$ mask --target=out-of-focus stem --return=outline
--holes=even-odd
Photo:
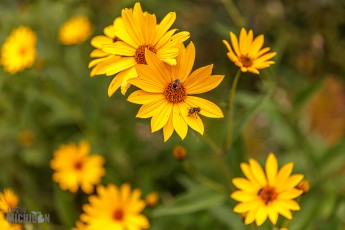
[[[228,150],[230,147],[232,143],[233,133],[233,103],[236,89],[239,78],[241,74],[241,72],[239,69],[234,79],[232,85],[229,98],[228,111],[228,121],[227,132],[227,136],[225,144],[225,150]]]
[[[234,3],[233,0],[220,0],[223,4],[231,18],[235,25],[239,27],[243,27],[244,25],[244,19],[240,13],[238,9]]]

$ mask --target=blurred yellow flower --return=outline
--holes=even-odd
[[[0,212],[0,229],[3,230],[20,230],[22,229],[21,225],[17,224],[13,224],[8,222],[3,213]]]
[[[105,27],[103,31],[105,35],[101,35],[94,37],[91,41],[91,45],[96,48],[91,52],[90,57],[95,58],[95,59],[90,62],[88,67],[93,68],[90,74],[91,77],[94,77],[96,75],[104,74],[106,73],[98,70],[105,64],[108,63],[112,63],[116,61],[117,60],[115,59],[120,57],[103,51],[102,50],[103,45],[110,44],[111,44],[119,40],[116,36],[115,31],[115,26],[116,28],[118,23],[120,19],[121,18],[117,18],[114,22],[114,25],[112,25]]]
[[[62,44],[67,45],[73,45],[82,43],[87,40],[88,37],[92,34],[93,30],[92,25],[88,18],[84,16],[75,16],[66,21],[60,28],[59,31],[59,39]]]
[[[87,225],[81,221],[79,220],[77,220],[76,223],[75,227],[72,228],[72,230],[87,230]]]
[[[156,16],[147,12],[143,12],[140,3],[138,2],[134,5],[134,9],[130,8],[131,9],[126,8],[122,10],[121,17],[116,19],[114,23],[115,34],[119,40],[111,44],[104,44],[102,50],[107,53],[121,57],[111,61],[107,61],[100,63],[96,70],[92,74],[101,74],[105,73],[108,76],[117,74],[109,85],[108,94],[110,97],[121,85],[121,91],[124,95],[130,86],[128,82],[129,79],[134,78],[138,76],[135,67],[136,64],[146,64],[145,55],[145,50],[149,50],[155,53],[160,60],[171,65],[176,65],[176,60],[175,59],[178,55],[179,51],[178,47],[180,43],[188,39],[190,35],[189,32],[181,32],[174,34],[178,29],[169,30],[176,18],[176,14],[172,11],[164,17],[160,24],[157,24]]]
[[[154,192],[152,192],[148,194],[145,199],[148,206],[149,205],[150,207],[154,207],[157,204],[159,197],[158,193]]]
[[[4,189],[3,193],[0,193],[0,213],[6,213],[8,212],[10,208],[15,208],[18,206],[19,200],[19,199],[16,193],[15,193],[10,189]]]
[[[175,130],[182,139],[186,137],[189,126],[201,134],[204,132],[204,127],[199,115],[215,118],[222,118],[223,114],[221,110],[216,104],[204,99],[189,95],[203,93],[212,90],[220,84],[224,77],[219,75],[211,75],[212,71],[213,65],[209,65],[198,69],[191,73],[195,58],[195,48],[193,43],[190,43],[186,49],[181,43],[180,49],[180,53],[177,59],[177,63],[174,67],[164,63],[151,51],[145,52],[147,65],[137,65],[136,67],[139,77],[131,79],[130,83],[142,89],[134,92],[128,97],[128,101],[142,105],[136,116],[140,118],[147,118],[152,117],[151,122],[151,131],[155,132],[163,128],[164,141],[167,141]]]
[[[277,54],[274,52],[266,53],[271,49],[268,47],[261,49],[263,45],[264,41],[264,36],[259,34],[253,41],[253,31],[250,29],[248,33],[243,27],[240,33],[239,42],[237,38],[231,31],[230,36],[232,47],[232,49],[228,41],[224,40],[223,41],[229,52],[227,54],[228,58],[237,66],[241,69],[242,72],[247,72],[247,71],[251,72],[255,74],[259,74],[259,69],[263,69],[268,67],[275,62],[269,60]]]
[[[186,159],[185,158],[187,154],[187,151],[186,150],[183,146],[179,145],[178,145],[176,146],[175,146],[173,150],[173,154],[175,158],[175,159],[180,160]]]
[[[142,192],[138,189],[134,189],[132,192],[129,184],[125,183],[119,188],[112,184],[106,187],[102,186],[97,186],[97,195],[90,196],[89,199],[90,204],[83,205],[83,209],[84,213],[80,216],[81,220],[86,223],[86,230],[98,230],[100,229],[105,230],[124,230],[133,229],[140,230],[149,228],[149,221],[144,215],[139,213],[145,208],[145,202],[140,197]]]
[[[4,43],[1,48],[0,62],[3,67],[5,71],[11,74],[14,74],[27,68],[31,67],[34,63],[36,56],[36,35],[29,27],[21,26],[17,28],[12,30],[11,34],[7,37]]]
[[[69,190],[72,192],[77,192],[79,186],[84,192],[88,194],[93,192],[93,186],[100,183],[101,178],[105,173],[103,166],[104,162],[104,158],[100,155],[96,155],[90,156],[90,148],[89,143],[85,141],[81,141],[79,146],[75,144],[61,145],[54,153],[54,157],[50,163],[51,167],[54,171],[53,180],[58,183],[63,190]]]
[[[278,172],[278,163],[274,154],[270,153],[266,161],[265,172],[257,161],[253,159],[249,159],[249,164],[245,163],[241,163],[240,167],[247,178],[235,178],[231,181],[239,190],[234,191],[230,197],[239,202],[234,208],[234,212],[239,213],[245,213],[245,224],[249,224],[255,221],[258,226],[262,225],[268,217],[273,224],[276,224],[279,214],[280,214],[288,219],[292,219],[291,210],[299,210],[300,208],[299,204],[294,199],[302,194],[302,191],[295,188],[295,186],[305,177],[301,174],[297,174],[291,175],[293,167],[293,163],[285,164]]]

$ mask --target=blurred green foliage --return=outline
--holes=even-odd
[[[228,114],[222,119],[204,119],[206,139],[191,130],[183,142],[175,135],[165,144],[161,131],[151,135],[149,121],[134,118],[139,106],[126,102],[126,98],[118,92],[110,98],[106,94],[111,77],[98,76],[91,79],[87,67],[91,50],[90,39],[81,45],[63,46],[57,41],[58,30],[62,23],[71,17],[80,14],[88,16],[94,25],[94,36],[101,34],[105,26],[110,25],[115,17],[119,16],[123,7],[133,7],[135,1],[89,0],[0,0],[0,41],[1,45],[13,28],[20,25],[30,26],[37,34],[38,57],[34,67],[12,76],[0,69],[0,189],[9,187],[19,194],[21,204],[29,209],[51,214],[51,225],[35,225],[33,229],[71,229],[82,210],[81,205],[87,202],[87,196],[81,193],[73,194],[61,190],[51,179],[52,173],[49,164],[53,152],[59,145],[84,139],[91,143],[93,153],[102,154],[106,159],[106,175],[103,179],[103,184],[130,182],[133,187],[140,188],[144,195],[156,190],[160,195],[160,206],[145,209],[145,213],[150,217],[151,229],[215,229],[257,229],[253,226],[244,226],[239,216],[231,211],[236,202],[228,197],[233,188],[229,177],[220,169],[219,160],[213,154],[207,138],[211,139],[219,148],[223,145]],[[337,230],[345,229],[345,142],[344,131],[330,144],[322,136],[322,130],[311,127],[310,101],[325,87],[325,79],[333,76],[342,88],[344,94],[328,99],[338,106],[345,101],[344,91],[345,59],[345,2],[341,0],[306,0],[302,1],[262,0],[242,0],[233,2],[244,21],[231,17],[231,0],[190,0],[160,1],[148,0],[141,2],[143,9],[156,14],[160,21],[169,11],[176,11],[177,19],[173,27],[190,32],[197,51],[195,68],[214,63],[214,74],[225,74],[225,79],[219,87],[205,96],[218,104],[226,112],[231,82],[237,69],[228,59],[222,39],[229,40],[229,30],[238,35],[241,22],[245,28],[253,29],[254,35],[265,34],[265,45],[278,53],[275,66],[261,72],[260,77],[248,73],[242,74],[235,98],[234,143],[224,159],[232,177],[241,175],[239,164],[252,156],[262,162],[269,151],[277,154],[280,165],[290,161],[295,163],[294,172],[303,173],[312,186],[310,192],[299,199],[301,210],[293,214],[293,220],[288,223],[289,230],[310,230],[314,229]],[[223,193],[208,187],[186,168],[186,164],[176,161],[172,154],[173,146],[180,144],[188,150],[187,161],[196,172],[226,187]],[[21,132],[29,130],[35,136],[30,146],[22,146],[19,137]],[[326,119],[326,124],[332,127],[334,118],[331,113]],[[272,229],[267,223],[258,229]],[[344,121],[345,109],[340,114]]]

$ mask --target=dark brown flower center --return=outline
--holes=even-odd
[[[79,161],[74,164],[74,168],[77,170],[81,170],[83,167],[83,163],[80,161]]]
[[[265,203],[266,205],[277,199],[278,195],[278,194],[275,188],[267,185],[259,190],[258,194]]]
[[[124,214],[123,210],[119,209],[118,209],[114,211],[113,215],[113,219],[117,221],[122,221],[124,218]]]
[[[146,63],[145,54],[145,49],[148,49],[154,53],[158,52],[157,51],[155,47],[151,45],[145,44],[147,45],[142,45],[138,47],[135,53],[135,56],[134,57],[138,65],[139,64],[148,64]]]
[[[178,103],[183,102],[187,96],[186,91],[182,83],[177,79],[176,79],[167,86],[164,91],[165,96],[168,101],[175,104]]]
[[[243,64],[244,67],[251,67],[253,64],[252,58],[251,58],[247,55],[242,55],[239,57],[239,61]]]

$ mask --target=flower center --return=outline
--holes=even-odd
[[[253,64],[252,59],[247,55],[242,55],[239,57],[239,61],[243,64],[244,67],[251,67]]]
[[[20,47],[19,54],[20,56],[24,56],[26,53],[27,52],[26,48],[22,47],[21,49]]]
[[[74,168],[77,170],[81,170],[83,167],[83,163],[80,161],[79,161],[74,164]]]
[[[180,83],[179,79],[176,79],[167,86],[164,91],[165,96],[168,101],[175,104],[178,103],[183,102],[187,96],[186,91],[183,85],[183,84]]]
[[[148,49],[154,53],[158,52],[157,51],[155,47],[151,45],[145,44],[146,45],[142,45],[138,47],[135,53],[135,56],[134,57],[138,65],[139,64],[147,64],[145,57],[145,49]]]
[[[266,205],[277,199],[278,195],[278,194],[275,188],[267,185],[259,190],[258,194],[265,203]]]
[[[113,215],[113,219],[117,221],[122,221],[124,218],[124,214],[123,210],[119,209],[118,209],[114,211]]]

